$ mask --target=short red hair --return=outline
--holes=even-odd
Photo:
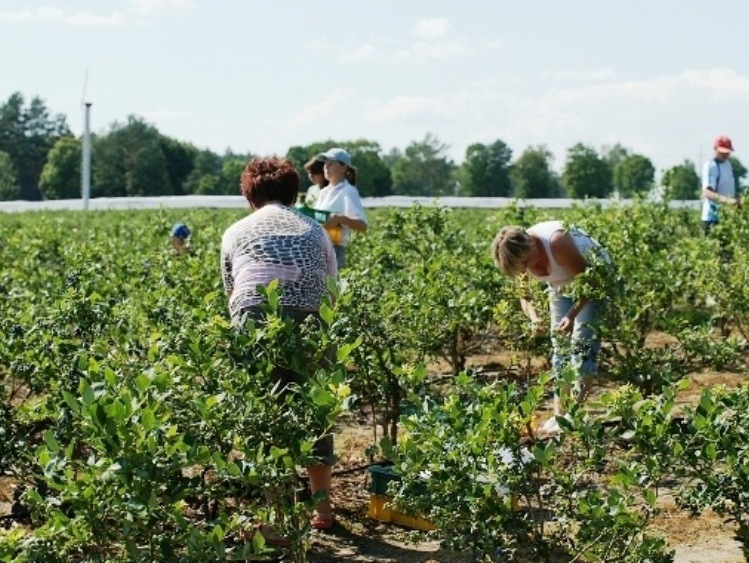
[[[289,160],[277,157],[265,157],[263,158],[254,158],[248,162],[243,171],[240,184],[242,193],[254,208],[259,208],[272,201],[277,201],[284,205],[290,206],[294,204],[298,194],[300,183],[298,174],[294,167]]]

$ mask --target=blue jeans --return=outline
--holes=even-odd
[[[571,338],[571,344],[566,342],[567,338],[557,333],[555,329],[561,320],[575,304],[573,299],[560,293],[550,292],[551,335],[553,348],[552,365],[554,376],[559,377],[564,367],[571,367],[576,371],[578,378],[596,375],[598,367],[598,356],[600,345],[596,329],[601,306],[600,301],[588,301],[575,318]]]
[[[337,262],[337,266],[339,270],[346,267],[346,261],[347,247],[340,245],[334,245],[334,249],[336,257]]]

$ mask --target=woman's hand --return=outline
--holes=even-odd
[[[326,222],[324,223],[323,227],[327,229],[338,227],[343,224],[344,216],[335,214],[334,215],[330,215]]]
[[[536,319],[531,321],[531,329],[532,335],[536,337],[540,336],[544,336],[547,332],[547,325]]]
[[[571,333],[574,327],[574,320],[568,316],[564,316],[561,320],[556,327],[556,331],[560,333],[567,334]]]

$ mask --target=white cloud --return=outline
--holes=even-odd
[[[342,103],[351,97],[352,93],[349,89],[338,89],[329,96],[320,102],[306,105],[299,113],[284,121],[283,124],[289,127],[298,127],[315,122],[331,114],[340,107]]]
[[[441,18],[436,18],[434,19],[422,19],[417,22],[412,32],[412,35],[421,40],[431,40],[442,39],[450,35],[454,32],[454,29],[447,19]]]
[[[158,13],[177,11],[185,11],[194,7],[194,0],[129,0],[129,2],[135,12],[144,15],[150,15]]]
[[[456,58],[470,56],[475,52],[472,46],[462,39],[449,39],[442,42],[425,42],[421,41],[397,51],[393,54],[392,59],[395,63],[418,64],[433,61],[444,61]]]
[[[476,50],[470,41],[456,33],[452,25],[445,19],[425,19],[417,22],[409,35],[402,37],[398,37],[379,34],[367,38],[366,42],[348,48],[344,47],[344,54],[336,56],[339,61],[347,63],[382,61],[392,65],[417,65],[432,62],[442,62],[462,57],[467,57],[475,54]],[[322,51],[341,51],[341,41],[331,42],[317,40],[308,44],[310,49]],[[484,49],[495,50],[499,48],[499,43],[483,43],[476,40],[476,45]]]
[[[433,131],[452,145],[451,156],[460,162],[466,146],[476,142],[488,143],[500,138],[512,147],[517,157],[527,146],[546,145],[555,156],[555,168],[563,167],[567,150],[579,141],[599,151],[603,146],[618,143],[635,152],[648,156],[661,171],[688,158],[697,161],[709,154],[709,142],[718,132],[733,135],[738,145],[740,124],[736,120],[737,110],[749,104],[749,76],[725,69],[683,71],[678,74],[639,80],[606,80],[607,72],[595,73],[587,77],[592,81],[538,90],[533,83],[510,76],[495,77],[461,85],[460,90],[441,89],[432,94],[393,97],[389,99],[368,102],[361,117],[369,126],[385,131],[393,128],[405,132]]]
[[[749,101],[749,76],[742,76],[731,70],[723,69],[714,69],[706,71],[687,70],[678,75],[660,77],[644,80],[612,81],[599,84],[590,84],[579,87],[552,91],[545,96],[549,102],[558,105],[572,105],[584,103],[588,106],[616,101],[633,102],[655,102],[676,101],[687,90],[697,93],[707,94],[716,99],[722,99],[733,97]]]
[[[435,114],[444,111],[445,105],[437,99],[419,96],[402,96],[393,99],[382,105],[371,110],[367,118],[368,121],[375,123],[383,123],[397,121],[411,118],[415,116]]]
[[[550,90],[537,97],[518,101],[502,132],[507,143],[546,144],[557,156],[557,164],[562,166],[567,149],[579,141],[600,151],[602,145],[617,143],[652,158],[657,167],[665,168],[681,162],[685,158],[700,160],[701,147],[709,142],[715,134],[735,129],[737,109],[749,103],[749,77],[726,69],[688,70],[676,75],[639,80],[614,81]]]
[[[469,56],[474,54],[475,50],[468,40],[457,34],[449,21],[443,18],[418,20],[413,29],[411,35],[417,39],[414,43],[394,49],[390,60],[398,64],[420,64],[432,61],[444,61],[456,58]]]
[[[355,62],[370,61],[377,58],[377,50],[372,44],[366,43],[354,51],[346,52],[338,58],[342,62]]]
[[[72,13],[68,13],[63,10],[46,6],[42,6],[34,10],[6,11],[0,11],[0,21],[21,22],[32,22],[37,21],[62,23],[67,25],[78,26],[118,26],[125,23],[125,19],[122,13],[115,11],[108,14],[97,14],[87,11],[80,11]]]
[[[615,74],[613,70],[609,69],[603,69],[599,70],[582,71],[574,70],[562,70],[547,72],[545,74],[554,80],[569,82],[594,82],[609,81],[615,79]]]

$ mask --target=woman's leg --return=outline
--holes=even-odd
[[[309,477],[310,489],[313,495],[320,493],[324,493],[324,498],[317,503],[316,507],[316,517],[320,522],[332,521],[332,506],[330,498],[330,494],[332,475],[332,466],[321,464],[313,466],[307,468]]]
[[[334,439],[332,434],[326,434],[314,444],[313,455],[321,462],[307,468],[311,493],[314,495],[322,493],[324,497],[317,503],[312,523],[314,528],[329,528],[333,519],[331,498],[330,497],[331,491],[332,469],[336,460],[334,452]]]
[[[598,371],[598,354],[600,350],[600,341],[598,335],[597,325],[602,304],[596,301],[589,301],[576,316],[572,337],[572,363],[579,375],[578,384],[575,391],[577,401],[581,403],[587,399]]]
[[[550,292],[550,318],[551,322],[550,331],[552,343],[552,368],[555,381],[557,382],[561,381],[563,369],[571,364],[570,350],[568,345],[564,336],[560,336],[556,330],[557,325],[573,306],[573,300],[559,293],[554,292]],[[569,392],[568,386],[562,385],[559,389],[559,394],[555,390],[554,399],[554,413],[557,417],[566,414],[563,405],[564,399]]]

